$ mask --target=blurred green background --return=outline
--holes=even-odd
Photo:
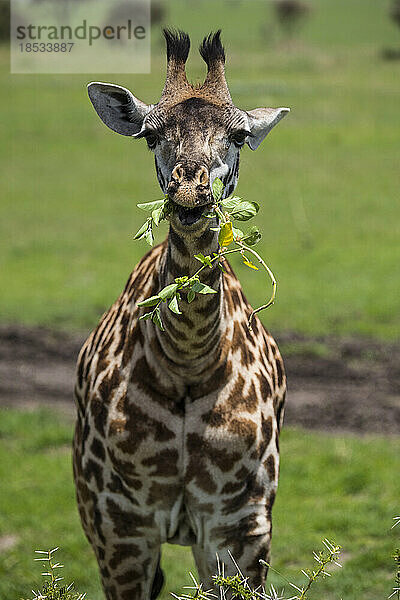
[[[393,339],[400,333],[399,222],[400,61],[383,60],[383,49],[400,47],[400,31],[389,18],[387,0],[309,0],[310,12],[292,33],[280,27],[270,1],[178,1],[168,2],[165,23],[189,31],[193,42],[187,69],[192,80],[202,80],[206,68],[195,48],[207,32],[222,27],[227,53],[227,75],[234,103],[247,110],[259,106],[290,106],[293,112],[275,128],[256,152],[243,149],[238,194],[260,202],[262,208],[257,219],[264,236],[260,249],[277,277],[279,286],[276,305],[262,317],[272,331],[294,330],[310,334],[353,333]],[[148,248],[131,239],[144,217],[135,204],[160,197],[152,158],[144,141],[131,141],[108,130],[93,111],[86,94],[86,84],[92,79],[120,83],[146,102],[157,102],[164,82],[165,54],[159,26],[152,29],[152,66],[151,75],[9,75],[9,49],[1,47],[1,100],[2,166],[0,232],[0,321],[48,324],[60,328],[91,328],[120,292],[132,268]],[[262,276],[238,265],[237,270],[252,305],[260,304],[269,292]],[[159,240],[167,234],[165,224],[159,231]]]

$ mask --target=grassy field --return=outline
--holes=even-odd
[[[391,588],[394,571],[390,557],[398,541],[399,531],[390,530],[393,515],[398,514],[400,487],[398,472],[399,439],[371,437],[360,439],[350,436],[334,438],[292,430],[285,430],[282,437],[282,466],[279,492],[274,510],[274,525],[272,565],[298,585],[302,583],[300,568],[312,567],[312,552],[326,535],[343,546],[343,569],[321,583],[316,597],[332,600],[342,598],[349,600],[375,600],[388,597]],[[88,600],[102,600],[95,562],[79,525],[71,474],[70,443],[72,432],[71,423],[64,417],[44,411],[25,413],[3,409],[0,413],[0,479],[3,485],[0,500],[0,541],[14,539],[15,545],[0,554],[0,597],[10,600],[29,596],[32,587],[38,588],[40,581],[40,566],[33,562],[34,550],[60,546],[58,559],[65,564],[65,577],[75,581],[79,591],[88,591]],[[189,583],[188,571],[194,567],[189,550],[167,544],[164,548],[163,563],[168,579],[161,600],[167,600],[170,591],[182,591],[181,587]],[[269,580],[280,587],[286,583],[272,572]]]
[[[310,333],[357,333],[392,339],[400,334],[400,302],[398,271],[400,257],[399,222],[400,62],[385,62],[381,57],[382,48],[400,46],[400,33],[389,20],[387,0],[314,0],[312,13],[295,39],[285,40],[271,17],[270,4],[255,0],[248,2],[187,2],[169,1],[169,24],[189,30],[195,43],[187,71],[194,81],[204,76],[204,67],[195,47],[205,33],[222,26],[228,57],[227,73],[234,101],[242,108],[270,105],[292,107],[292,112],[272,133],[257,152],[243,150],[239,194],[262,203],[258,220],[264,235],[261,249],[280,282],[277,303],[263,318],[272,330],[294,330]],[[158,100],[164,79],[165,55],[158,30],[153,30],[151,75],[9,75],[7,47],[0,50],[2,96],[0,102],[2,139],[1,162],[2,168],[0,230],[0,321],[38,323],[61,327],[92,327],[121,290],[131,269],[147,248],[131,239],[143,217],[135,203],[160,197],[152,160],[143,141],[133,142],[106,130],[92,110],[84,88],[91,79],[120,82],[148,103]],[[236,267],[252,304],[261,303],[267,293],[262,276]],[[164,226],[158,239],[167,234]]]

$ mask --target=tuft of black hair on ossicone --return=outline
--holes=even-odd
[[[166,42],[167,50],[167,60],[174,59],[179,62],[185,63],[188,57],[189,52],[190,48],[190,39],[188,34],[180,30],[174,30],[165,28],[163,31]]]
[[[216,61],[220,61],[225,64],[225,52],[220,38],[221,30],[216,31],[215,33],[211,32],[208,36],[206,36],[199,47],[199,51],[201,56],[208,66],[212,63]]]

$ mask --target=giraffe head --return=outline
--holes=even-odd
[[[220,31],[205,38],[199,49],[208,69],[205,81],[199,85],[193,85],[186,79],[185,64],[190,50],[190,39],[186,33],[164,30],[167,52],[167,71],[166,80],[159,103],[152,105],[147,105],[135,97],[128,89],[112,84],[93,82],[88,85],[89,97],[99,116],[108,127],[120,134],[137,138],[145,138],[149,149],[154,153],[157,177],[162,190],[177,206],[177,213],[182,225],[191,226],[199,220],[206,204],[212,203],[211,185],[218,176],[224,183],[226,197],[235,189],[238,179],[240,150],[246,142],[252,150],[256,150],[271,129],[289,112],[289,108],[259,108],[249,111],[241,110],[233,104],[225,78],[225,53],[220,38]]]

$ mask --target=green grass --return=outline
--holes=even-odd
[[[270,105],[292,107],[292,113],[275,129],[257,152],[243,150],[239,194],[260,202],[262,207],[258,220],[264,235],[260,249],[278,278],[278,303],[262,318],[274,330],[295,330],[307,333],[365,334],[394,340],[400,333],[400,296],[398,292],[399,228],[398,175],[400,62],[384,62],[379,55],[383,47],[400,45],[399,32],[388,18],[387,0],[314,0],[312,13],[294,40],[285,41],[271,18],[270,6],[260,1],[242,2],[186,2],[175,0],[169,2],[169,24],[189,30],[194,43],[187,71],[194,80],[204,76],[204,66],[195,48],[204,33],[221,26],[228,53],[227,73],[234,101],[242,108]],[[0,48],[1,84],[5,92],[0,101],[2,137],[8,141],[1,152],[2,168],[0,230],[0,320],[66,327],[91,327],[120,292],[131,269],[147,249],[131,239],[143,217],[135,203],[160,197],[152,159],[143,141],[134,142],[108,131],[94,114],[84,90],[89,79],[119,82],[149,103],[159,99],[165,75],[165,54],[158,29],[153,32],[151,75],[8,75],[8,49]],[[237,265],[239,274],[252,304],[261,303],[268,294],[261,276]],[[164,226],[159,239],[167,233]]]
[[[393,570],[390,556],[398,541],[399,531],[390,530],[392,519],[399,511],[400,483],[398,475],[400,440],[393,438],[366,437],[361,439],[352,436],[334,437],[288,429],[281,435],[282,465],[279,491],[274,511],[274,524],[272,565],[298,585],[302,582],[299,570],[312,565],[312,550],[318,548],[323,537],[330,537],[343,546],[343,568],[330,579],[321,582],[317,597],[332,600],[342,597],[348,600],[375,600],[389,595]],[[94,558],[81,530],[76,508],[72,481],[70,447],[72,425],[68,418],[45,410],[26,412],[2,409],[0,413],[0,476],[2,491],[0,498],[0,544],[3,536],[17,536],[17,544],[9,550],[0,552],[0,597],[10,600],[28,596],[32,587],[38,588],[40,579],[38,563],[33,562],[34,550],[60,546],[58,559],[65,564],[65,577],[75,581],[79,591],[87,591],[89,600],[101,600],[100,586]],[[161,599],[167,600],[169,591],[181,592],[181,587],[189,582],[188,571],[194,567],[189,550],[175,546],[164,546],[163,565],[168,579]],[[275,573],[271,573],[270,581],[280,586],[285,584]]]

